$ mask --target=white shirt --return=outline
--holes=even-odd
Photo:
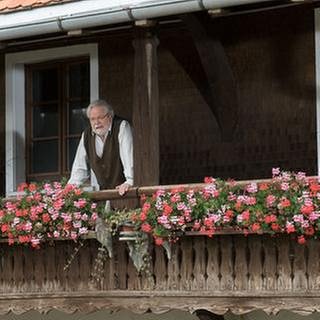
[[[133,186],[133,142],[132,133],[130,125],[127,121],[123,120],[120,124],[119,132],[118,137],[120,158],[124,169],[123,173],[125,177],[126,181],[123,181]],[[87,160],[87,156],[84,144],[84,134],[82,134],[77,150],[73,164],[70,178],[68,183],[73,184],[80,185],[87,181],[91,176],[91,184],[95,189],[99,190],[100,188],[94,173],[91,168],[89,171]],[[103,140],[96,135],[95,143],[97,156],[101,157],[102,155],[104,144]],[[108,139],[108,136],[105,138]]]

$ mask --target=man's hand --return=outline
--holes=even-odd
[[[119,195],[123,196],[129,189],[131,186],[131,185],[125,182],[126,183],[124,183],[120,185],[116,186],[117,191],[118,189]]]

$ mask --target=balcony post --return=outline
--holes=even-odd
[[[154,23],[149,21],[137,21],[135,27],[133,45],[135,51],[134,62],[134,82],[133,105],[133,119],[134,141],[134,177],[135,185],[159,185],[159,96],[157,48],[159,41],[155,34]]]

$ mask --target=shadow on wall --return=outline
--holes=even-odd
[[[69,320],[181,320],[199,320],[196,316],[191,314],[187,312],[177,311],[173,310],[162,314],[147,313],[143,314],[136,314],[126,310],[104,310],[88,314],[84,314],[80,312],[76,312],[71,314],[67,314],[61,311],[53,310],[46,314],[42,314],[37,311],[30,311],[20,315],[17,315],[11,312],[5,315],[0,316],[0,320],[62,320],[60,319]]]
[[[313,313],[307,316],[301,315],[288,311],[283,310],[281,311],[276,315],[268,315],[264,312],[259,310],[244,314],[246,315],[235,315],[231,313],[227,313],[224,317],[225,320],[319,320],[320,318],[320,313]]]
[[[7,146],[6,155],[5,161],[1,167],[3,168],[4,178],[6,179],[0,180],[0,195],[5,195],[6,191],[5,180],[9,180],[8,181],[9,186],[12,182],[14,191],[19,184],[26,181],[26,169],[25,162],[26,164],[25,151],[26,146],[25,143],[25,138],[21,134],[21,132],[14,131],[14,134],[10,130],[6,131],[6,136],[12,137],[12,144]]]

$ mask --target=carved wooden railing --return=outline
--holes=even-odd
[[[211,238],[194,234],[183,237],[171,248],[172,256],[169,260],[164,249],[151,243],[149,248],[151,257],[150,275],[138,273],[129,257],[127,243],[114,239],[113,245],[113,258],[107,258],[103,268],[103,277],[101,281],[93,281],[91,276],[100,245],[95,239],[87,239],[68,269],[64,271],[68,258],[72,255],[77,244],[71,241],[55,241],[53,245],[46,242],[38,251],[22,246],[10,246],[5,242],[0,242],[0,311],[4,313],[10,310],[21,312],[33,309],[45,311],[55,308],[69,312],[77,310],[87,312],[102,308],[126,308],[136,312],[144,312],[148,310],[155,312],[163,312],[173,309],[187,310],[192,312],[198,309],[205,309],[218,314],[223,314],[229,310],[238,313],[243,313],[256,309],[262,309],[269,313],[284,309],[291,310],[302,313],[309,313],[320,310],[320,240],[309,240],[306,245],[300,245],[286,235],[273,236],[251,234],[247,236],[231,231],[224,231]],[[118,199],[115,191],[102,191],[93,193],[94,200]],[[155,187],[146,189],[142,188],[130,191],[127,198],[135,198],[137,194],[152,192]],[[203,185],[189,185],[193,188]]]

